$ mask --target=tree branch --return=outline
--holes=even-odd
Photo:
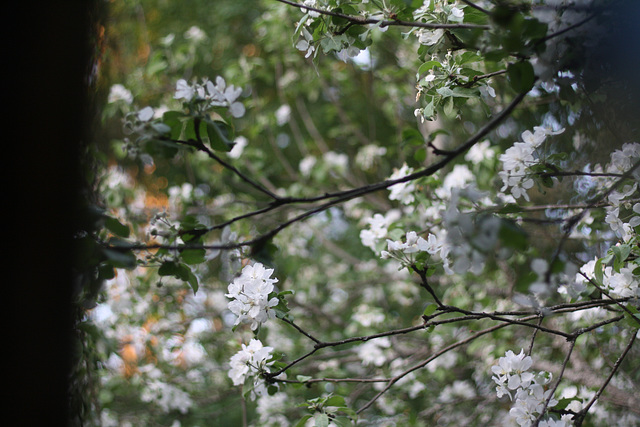
[[[393,26],[416,27],[434,29],[482,29],[487,30],[491,28],[489,25],[463,24],[445,24],[427,23],[415,21],[389,20],[383,20],[372,18],[367,18],[359,17],[317,8],[287,0],[274,0],[282,3],[308,11],[312,11],[324,15],[342,18],[354,25],[359,25],[378,24],[382,27]]]
[[[281,206],[290,204],[309,203],[332,199],[287,221],[259,236],[243,242],[212,245],[186,245],[179,247],[183,249],[196,248],[213,250],[214,249],[226,250],[252,246],[272,238],[290,225],[314,215],[331,207],[364,195],[386,189],[394,185],[415,180],[432,175],[446,166],[458,156],[464,153],[482,139],[500,123],[514,111],[515,107],[526,97],[526,92],[518,95],[502,110],[491,120],[487,123],[473,136],[453,150],[449,151],[447,155],[439,161],[419,171],[401,178],[383,181],[348,190],[340,191],[312,197],[292,198],[283,198],[273,195],[274,200],[269,207],[243,216],[245,218],[263,213]],[[163,248],[168,249],[179,249],[174,245],[129,245],[125,248],[108,246],[114,250],[134,250]],[[193,146],[193,142],[185,144]],[[265,189],[268,195],[272,193]]]

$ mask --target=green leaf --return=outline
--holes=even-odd
[[[407,128],[402,131],[402,139],[404,143],[414,145],[424,145],[424,138],[421,132],[414,128]]]
[[[347,5],[345,6],[332,9],[332,12],[344,15],[354,14],[357,12],[350,6]],[[348,20],[340,16],[330,16],[330,20],[333,25],[340,27],[347,25],[349,22]]]
[[[536,41],[546,36],[548,28],[547,24],[541,22],[534,18],[527,17],[524,21],[522,25],[522,34],[523,38],[528,39],[532,41]]]
[[[532,65],[527,61],[524,61],[511,64],[507,67],[507,77],[511,86],[516,92],[521,93],[527,92],[532,89],[535,82],[535,74]]]
[[[104,263],[98,266],[98,276],[100,280],[109,280],[115,277],[115,270],[113,266],[108,263]]]
[[[170,127],[171,131],[169,137],[172,139],[180,139],[180,137],[186,124],[187,117],[183,112],[177,111],[168,111],[163,114],[162,122],[166,125]]]
[[[332,418],[332,422],[336,424],[337,426],[342,427],[349,427],[354,425],[354,423],[350,418],[342,416]]]
[[[130,230],[128,226],[121,223],[116,219],[105,215],[104,219],[105,227],[114,234],[120,237],[127,238],[130,234]]]
[[[569,155],[565,152],[560,152],[562,153],[557,153],[547,156],[546,159],[547,162],[555,163],[559,163],[561,162],[569,159]]]
[[[631,251],[631,247],[628,245],[617,245],[612,247],[612,250],[617,260],[621,263],[625,261],[629,255]]]
[[[604,284],[603,283],[603,277],[604,273],[603,268],[603,261],[602,259],[598,259],[595,264],[594,269],[594,273],[596,282],[600,285]]]
[[[454,87],[451,92],[451,96],[455,97],[474,98],[479,96],[479,90],[476,88],[472,88]]]
[[[522,293],[527,293],[531,284],[537,280],[537,274],[531,271],[526,271],[517,277],[515,286],[516,290]]]
[[[477,62],[482,60],[482,56],[479,55],[474,52],[471,51],[467,51],[460,55],[455,59],[456,64],[463,65],[463,64]],[[465,15],[466,17],[466,12]]]
[[[455,115],[454,106],[454,101],[453,97],[450,97],[446,99],[445,104],[443,108],[443,111],[446,116],[451,118]]]
[[[158,270],[158,274],[161,276],[173,276],[177,274],[178,269],[178,265],[176,262],[172,261],[166,261],[161,264],[161,265]]]
[[[448,87],[441,87],[436,90],[436,92],[446,98],[447,97],[449,97],[453,96],[453,90]]]
[[[422,78],[426,74],[432,69],[436,67],[442,67],[442,66],[441,62],[431,60],[424,63],[418,68],[417,75],[418,78]]]
[[[559,259],[555,259],[550,268],[552,274],[556,274],[560,273],[564,271],[566,265],[563,261]]]
[[[180,256],[183,262],[187,264],[192,265],[199,264],[205,262],[205,257],[206,253],[205,249],[186,249],[181,252]]]
[[[303,416],[295,426],[296,427],[304,427],[309,419],[313,416],[309,414],[308,414],[304,416]],[[305,406],[307,405],[303,405],[301,406]]]
[[[498,62],[505,58],[508,54],[508,53],[501,49],[497,50],[491,51],[485,54],[485,60],[488,61],[494,62]]]
[[[434,303],[429,303],[426,307],[423,313],[423,315],[428,317],[429,316],[433,314],[437,309],[437,305]]]
[[[184,269],[186,269],[186,273],[187,277],[186,281],[190,286],[195,294],[196,294],[198,289],[199,289],[199,283],[197,277],[188,267],[184,266]]]
[[[485,12],[472,8],[468,7],[464,9],[464,22],[479,25],[485,25],[489,22],[489,17]]]
[[[320,45],[322,49],[325,54],[329,53],[333,51],[338,51],[342,50],[342,44],[339,38],[335,37],[326,37],[320,40]]]
[[[434,141],[437,136],[440,135],[450,135],[450,132],[445,129],[438,129],[430,133],[429,134],[429,141]]]
[[[332,395],[332,396],[328,398],[325,402],[325,406],[334,406],[339,407],[344,406],[346,405],[344,397],[339,395]]]
[[[295,44],[297,38],[300,33],[304,27],[305,22],[309,19],[310,15],[309,14],[305,14],[299,21],[295,29],[293,36],[293,43]]]
[[[513,221],[505,219],[502,219],[499,234],[499,238],[504,245],[515,249],[523,251],[528,248],[528,235],[524,230]]]
[[[208,141],[212,149],[219,151],[228,152],[232,149],[235,144],[233,141],[233,128],[229,125],[223,122],[210,120],[211,119],[205,119],[206,127],[206,134],[208,138]]]
[[[179,135],[178,139],[183,140],[197,140],[197,135],[195,129],[195,121],[193,117],[189,117],[184,120],[180,135]],[[199,120],[200,126],[200,130],[199,128],[201,138],[203,136],[203,132],[206,128],[203,122]]]
[[[188,266],[184,264],[173,261],[166,261],[161,264],[158,270],[158,275],[163,276],[172,276],[178,279],[188,283],[193,290],[195,295],[199,287],[198,279]]]
[[[636,329],[640,326],[640,314],[635,306],[631,304],[627,304],[626,307],[629,310],[624,313],[625,317],[625,321],[629,327]]]
[[[554,186],[554,182],[553,177],[546,175],[544,176],[538,176],[537,178],[540,183],[545,187],[547,188],[551,188]]]
[[[435,118],[435,107],[433,99],[431,102],[427,104],[428,105],[424,107],[424,117],[428,120],[434,120]]]
[[[325,413],[316,413],[314,417],[315,426],[318,427],[328,427],[329,423],[329,419],[327,414]]]
[[[106,248],[102,249],[102,253],[112,266],[118,268],[132,269],[136,267],[137,263],[137,258],[129,248],[131,247],[131,243],[117,238],[112,238],[107,242],[113,248]]]
[[[251,257],[255,260],[269,266],[274,264],[274,256],[278,249],[276,245],[272,243],[272,239],[263,239],[253,244],[251,252]]]

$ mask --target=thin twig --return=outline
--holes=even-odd
[[[589,402],[577,415],[574,419],[574,425],[578,427],[582,425],[585,417],[591,407],[600,397],[604,390],[607,386],[616,372],[629,351],[632,347],[636,338],[636,336],[639,331],[637,328],[636,330],[632,332],[630,341],[629,342],[620,356],[614,365],[610,373],[605,381],[593,397]]]
[[[286,323],[287,323],[292,326],[302,334],[308,338],[316,343],[320,343],[320,340],[316,339],[315,337],[308,333],[297,325],[292,321],[286,318],[280,318]]]
[[[529,348],[528,347],[527,356],[531,356],[536,336],[539,329],[535,328],[533,332]],[[537,327],[541,326],[544,316],[540,313]]]
[[[558,378],[555,384],[538,415],[532,427],[537,427],[539,424],[543,416],[561,381],[573,350],[576,344],[576,339],[570,342],[570,346],[564,361],[562,365],[560,373]]]
[[[212,159],[216,161],[225,168],[231,171],[244,181],[259,191],[276,200],[280,198],[269,190],[253,180],[244,174],[235,167],[218,156],[204,144],[200,138],[199,131],[199,120],[195,119],[195,123],[196,135],[199,141],[190,140],[188,141],[178,140],[167,138],[158,138],[161,140],[192,147],[207,154]]]
[[[355,412],[359,414],[368,408],[397,382],[410,373],[423,367],[443,354],[451,350],[466,344],[484,335],[507,326],[507,324],[501,324],[486,329],[448,346],[435,353],[424,361],[412,367],[390,379],[388,384],[370,400]]]

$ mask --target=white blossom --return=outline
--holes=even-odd
[[[620,268],[620,272],[613,272],[609,269],[609,274],[605,275],[604,281],[613,294],[622,298],[640,296],[638,292],[638,281],[637,277],[633,275],[633,271],[637,266],[634,264],[628,264],[633,267],[624,267]]]
[[[338,153],[333,151],[329,151],[323,154],[323,159],[326,164],[331,168],[343,173],[345,172],[348,165],[348,156],[343,153]]]
[[[364,170],[368,170],[372,168],[376,159],[377,158],[386,154],[387,150],[386,147],[381,147],[374,144],[368,144],[360,149],[357,154],[355,162]]]
[[[203,30],[196,26],[192,26],[184,33],[184,37],[188,39],[191,39],[197,42],[199,42],[205,39],[206,38],[206,34]]]
[[[490,147],[490,142],[487,140],[485,140],[472,146],[469,150],[465,156],[465,160],[475,164],[479,163],[486,159],[490,159],[494,157],[495,153]]]
[[[304,0],[303,2],[304,6],[313,7],[313,8],[317,8],[317,0]],[[308,13],[310,17],[314,18],[320,16],[319,12],[303,8],[302,10],[304,10]]]
[[[371,218],[367,219],[367,223],[369,224],[369,229],[360,230],[360,238],[364,246],[370,247],[371,249],[375,251],[377,242],[386,237],[390,225],[400,217],[400,210],[395,209],[390,210],[384,215],[377,213]]]
[[[266,390],[266,385],[264,380],[261,376],[262,373],[270,373],[270,367],[274,362],[272,358],[273,347],[263,346],[261,341],[257,339],[252,339],[248,345],[242,344],[242,349],[230,358],[230,368],[228,375],[232,380],[234,385],[243,385],[247,377],[253,377],[253,387],[251,397],[254,401],[257,396],[261,396],[265,394]]]
[[[276,121],[278,126],[282,126],[290,121],[291,113],[292,112],[291,107],[287,104],[283,104],[277,109],[275,113]]]
[[[206,109],[216,107],[226,107],[234,118],[241,118],[245,113],[245,106],[237,100],[242,93],[242,89],[233,85],[227,85],[223,77],[217,76],[214,83],[207,79],[203,79],[202,83],[193,82],[191,85],[185,79],[179,79],[176,84],[176,90],[173,98],[180,100],[181,99],[189,102],[196,97],[201,100],[207,101],[200,107]]]
[[[191,100],[195,94],[195,89],[187,83],[187,81],[183,79],[179,79],[176,84],[176,90],[174,96],[175,99],[183,99],[187,101]]]
[[[237,159],[241,156],[244,149],[248,144],[248,142],[249,142],[247,138],[243,136],[238,136],[234,141],[234,145],[232,149],[227,154],[228,156],[232,158]]]
[[[304,176],[309,177],[313,168],[317,162],[317,161],[316,157],[310,155],[303,158],[300,162],[299,167],[300,173]]]
[[[130,105],[133,101],[133,97],[131,92],[122,85],[120,84],[116,84],[110,87],[110,91],[108,97],[108,103],[114,103],[120,101],[124,101],[125,103]]]
[[[525,355],[523,350],[517,355],[511,349],[505,353],[505,357],[499,358],[498,364],[490,368],[495,375],[491,378],[497,384],[496,391],[499,398],[506,394],[514,402],[509,412],[510,417],[520,426],[530,427],[545,408],[546,401],[549,408],[553,407],[559,402],[551,397],[552,389],[545,389],[547,384],[551,381],[552,375],[546,372],[540,372],[537,377],[529,371],[533,363],[532,357]],[[554,419],[546,419],[547,425],[556,425]]]
[[[447,18],[449,20],[447,21],[456,22],[462,22],[464,19],[464,12],[463,10],[459,8],[454,6],[451,10]]]
[[[273,309],[278,303],[278,297],[267,298],[274,289],[274,284],[279,280],[270,278],[274,269],[267,269],[260,263],[245,266],[240,276],[235,279],[228,287],[227,297],[232,299],[228,306],[229,310],[237,316],[235,326],[246,320],[251,321],[251,329],[255,330],[263,323],[270,319],[275,317],[275,312]]]
[[[430,46],[434,45],[441,39],[444,34],[444,30],[442,29],[430,30],[422,28],[416,32],[418,39],[419,43],[425,45]]]
[[[138,112],[137,115],[138,119],[143,122],[146,122],[150,120],[154,117],[154,109],[148,106]]]
[[[396,241],[387,239],[387,251],[381,251],[381,258],[384,259],[393,258],[399,261],[405,265],[412,265],[414,261],[414,254],[421,252],[426,252],[432,255],[434,255],[442,251],[442,245],[434,234],[429,234],[427,241],[412,230],[406,233],[404,242],[400,240]]]
[[[312,36],[306,28],[303,28],[301,33],[303,38],[295,45],[296,49],[306,52],[305,59],[311,56],[315,50],[315,46],[312,44],[313,40]]]
[[[139,398],[144,402],[152,402],[159,406],[166,414],[173,410],[177,410],[184,414],[187,413],[194,403],[188,393],[172,385],[156,379],[146,383]]]
[[[529,356],[525,356],[523,350],[517,355],[510,350],[505,353],[505,357],[499,358],[498,365],[491,366],[492,372],[496,375],[492,378],[500,387],[506,385],[508,390],[515,390],[520,387],[527,387],[533,379],[533,374],[526,372],[531,366],[534,360]]]
[[[388,189],[392,192],[389,196],[389,200],[397,200],[404,204],[409,204],[415,200],[414,194],[412,194],[415,189],[415,184],[410,181],[391,185]],[[413,169],[405,163],[400,169],[396,169],[393,174],[389,178],[389,180],[399,179],[409,175],[413,172]]]
[[[376,366],[381,366],[385,363],[387,358],[383,349],[389,348],[391,344],[390,340],[386,337],[368,341],[358,347],[358,355],[365,366],[372,364]]]
[[[528,168],[532,166],[538,162],[536,150],[545,140],[548,135],[557,135],[565,130],[553,131],[543,127],[534,127],[534,132],[528,131],[523,132],[521,136],[524,142],[516,142],[500,156],[500,160],[503,164],[503,170],[498,173],[504,184],[501,191],[511,188],[511,193],[515,199],[522,197],[529,202],[527,190],[533,187],[534,181],[528,175]]]

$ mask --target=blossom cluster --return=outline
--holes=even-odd
[[[525,355],[523,350],[517,355],[510,350],[505,353],[505,357],[499,358],[498,364],[491,367],[491,371],[495,374],[492,378],[497,385],[496,390],[498,398],[507,395],[514,403],[509,413],[511,417],[516,421],[518,425],[527,427],[532,425],[538,417],[545,409],[545,404],[548,400],[547,408],[555,406],[558,402],[551,397],[552,389],[545,390],[545,386],[551,381],[551,374],[542,372],[536,376],[528,371],[533,363],[532,357]],[[550,426],[564,426],[571,425],[567,415],[560,420],[547,419],[542,421],[539,425]]]
[[[184,414],[188,412],[194,404],[188,393],[170,384],[163,382],[157,378],[146,383],[139,398],[144,402],[153,402],[162,408],[165,413],[177,410]]]
[[[378,213],[374,214],[373,217],[367,219],[367,222],[370,228],[361,230],[360,237],[363,245],[368,247],[375,251],[376,251],[376,244],[387,236],[388,228],[392,223],[400,218],[401,214],[399,210],[393,209],[388,211],[385,215]]]
[[[404,204],[410,204],[415,200],[415,196],[412,194],[415,189],[415,183],[408,181],[396,184],[389,187],[391,193],[389,196],[389,200],[397,200]],[[404,165],[399,169],[394,170],[394,173],[387,179],[392,180],[401,179],[413,173],[413,169],[406,164],[402,164]]]
[[[272,358],[273,347],[264,346],[260,340],[256,339],[252,339],[248,345],[242,344],[242,349],[230,358],[230,368],[228,375],[232,380],[234,385],[243,385],[247,377],[253,377],[253,387],[251,391],[251,397],[254,401],[256,397],[264,395],[267,390],[266,384],[261,375],[270,372],[270,367],[274,362]]]
[[[245,113],[245,107],[238,99],[242,93],[242,88],[237,88],[233,85],[228,86],[223,78],[219,76],[215,80],[215,84],[210,80],[203,78],[201,83],[193,82],[190,84],[184,79],[179,79],[176,84],[176,89],[174,98],[180,100],[182,99],[188,102],[195,100],[201,102],[196,104],[205,111],[214,107],[227,107],[233,117],[238,118],[242,117]]]
[[[608,200],[610,204],[607,208],[607,212],[605,220],[613,231],[627,243],[633,235],[632,229],[640,225],[640,203],[637,202],[637,183],[622,186],[621,190],[613,190],[608,196]],[[611,160],[605,169],[607,173],[618,174],[623,174],[630,170],[640,159],[640,144],[636,143],[626,143],[619,150],[615,150],[611,155]],[[636,168],[632,174],[633,179],[640,180],[640,168]],[[626,216],[620,217],[623,212],[629,212],[627,220],[623,220]],[[595,168],[598,173],[602,169],[599,165]]]
[[[614,296],[622,298],[631,297],[640,297],[640,293],[639,278],[632,272],[639,267],[636,263],[630,262],[616,272],[611,266],[607,266],[602,269],[602,285]],[[587,279],[592,280],[596,280],[595,270],[597,263],[597,257],[584,265],[576,276],[577,283],[586,285]]]
[[[456,5],[451,5],[446,1],[438,0],[434,0],[432,5],[430,0],[425,0],[422,6],[414,11],[413,16],[416,21],[438,22],[461,23],[464,19],[464,12],[463,8]],[[432,29],[421,28],[416,33],[420,44],[431,46],[439,42],[444,34],[444,30],[440,29],[430,30]]]
[[[544,127],[535,127],[533,132],[527,130],[521,134],[522,142],[516,142],[503,154],[499,158],[503,165],[503,170],[498,173],[504,184],[501,191],[504,191],[510,187],[512,196],[517,199],[521,197],[528,201],[530,200],[526,191],[534,186],[534,182],[528,173],[528,168],[539,162],[539,158],[536,151],[549,135],[557,135],[564,132],[564,128],[556,132]]]
[[[381,258],[385,259],[392,258],[399,260],[402,264],[411,265],[414,261],[414,255],[420,252],[426,252],[431,255],[441,254],[443,245],[442,244],[435,235],[431,234],[425,239],[417,235],[415,231],[406,232],[406,237],[404,242],[400,241],[394,241],[387,239],[387,251],[381,251]]]
[[[244,267],[240,276],[234,279],[228,287],[227,297],[232,299],[228,305],[229,310],[237,316],[235,326],[246,320],[251,321],[251,330],[256,330],[260,325],[269,319],[275,317],[275,312],[273,309],[278,303],[278,297],[269,298],[269,294],[274,291],[274,285],[278,280],[271,277],[274,269],[266,269],[260,262],[253,265],[248,265]]]

